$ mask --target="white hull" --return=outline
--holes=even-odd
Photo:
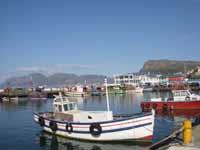
[[[143,89],[136,89],[132,90],[128,90],[125,92],[130,93],[135,93],[142,94],[143,93]]]
[[[3,97],[2,100],[4,102],[9,102],[10,101],[9,98],[5,97]]]
[[[127,118],[120,119],[111,121],[100,122],[88,123],[76,123],[71,122],[70,124],[72,125],[73,131],[70,131],[70,132],[66,130],[66,125],[70,122],[58,121],[52,120],[44,117],[40,117],[43,115],[34,114],[34,119],[38,124],[39,122],[39,118],[43,118],[44,122],[43,129],[48,132],[65,137],[67,137],[77,139],[95,141],[112,141],[131,140],[148,139],[148,140],[152,138],[153,134],[154,122],[154,113],[149,113],[151,114],[143,114]],[[96,135],[93,134],[93,130],[91,130],[91,126],[95,125],[97,124],[101,127],[100,132]],[[55,131],[53,131],[52,127],[49,122],[55,122],[57,127]]]
[[[48,98],[44,97],[30,97],[31,100],[46,100]]]
[[[84,97],[85,95],[85,93],[83,92],[65,92],[65,95],[69,97]]]
[[[143,92],[152,92],[153,90],[153,88],[145,88],[144,87]]]
[[[143,92],[143,88],[137,88],[133,91],[136,93],[142,93]]]

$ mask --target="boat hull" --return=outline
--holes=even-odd
[[[147,114],[143,114],[138,116],[130,117],[129,118],[110,121],[103,122],[85,123],[77,123],[52,120],[44,117],[43,118],[41,114],[34,114],[34,120],[38,123],[40,123],[41,117],[44,121],[44,123],[42,127],[44,131],[65,137],[76,139],[94,141],[122,141],[139,140],[143,140],[150,141],[152,140],[154,124],[154,113],[149,113]],[[95,130],[100,130],[97,135],[95,132],[97,131],[91,130],[91,128],[93,125],[100,127],[100,129],[96,128]],[[51,125],[52,123],[50,122],[54,122],[57,126],[56,130],[53,129]],[[69,131],[66,127],[66,126],[70,125],[74,129]]]
[[[165,111],[178,110],[188,110],[199,109],[200,111],[200,101],[189,101],[179,102],[169,101],[167,102],[143,102],[141,103],[141,107],[143,112],[148,111],[152,110],[150,109],[161,110]]]
[[[68,97],[83,97],[87,95],[83,92],[65,92],[65,95]]]

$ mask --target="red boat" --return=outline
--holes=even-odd
[[[156,112],[158,116],[167,116],[171,118],[179,117],[183,117],[188,119],[197,118],[195,117],[200,117],[200,109],[192,109],[188,111],[186,111],[182,109],[176,109],[178,110],[173,110],[165,112],[164,112],[161,110],[157,110]]]
[[[142,111],[150,111],[152,108],[156,110],[168,111],[177,110],[190,110],[199,109],[200,111],[200,95],[193,94],[188,90],[176,90],[172,92],[173,94],[173,98],[169,99],[162,100],[161,98],[157,98],[151,99],[151,101],[142,102],[141,105]]]

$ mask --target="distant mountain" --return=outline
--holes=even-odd
[[[169,74],[178,73],[180,72],[185,73],[197,67],[198,66],[200,66],[200,62],[198,61],[184,61],[168,60],[150,60],[146,62],[145,62],[142,69],[139,71],[143,73],[149,73],[147,72],[154,73]]]
[[[46,76],[40,73],[33,73],[31,74],[26,76],[16,77],[12,77],[6,80],[1,86],[2,88],[9,87],[35,87],[39,86],[58,87],[62,87],[71,85],[82,84],[100,84],[104,82],[105,76],[103,75],[80,75],[64,73],[57,73],[50,76]],[[108,82],[112,82],[114,81],[110,78],[108,78]]]

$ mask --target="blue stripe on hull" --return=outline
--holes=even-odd
[[[143,124],[140,125],[137,125],[129,127],[116,129],[111,130],[107,130],[103,131],[102,129],[102,133],[106,133],[115,132],[121,131],[128,130],[136,128],[143,127],[149,125],[151,125],[153,123],[151,122]],[[92,134],[88,131],[73,131],[73,133],[88,134]],[[67,132],[67,131],[63,129],[59,129],[59,127],[57,131],[62,131]],[[45,127],[51,128],[49,126],[45,125]]]

